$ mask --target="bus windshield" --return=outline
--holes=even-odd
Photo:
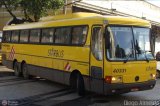
[[[112,26],[111,26],[106,29],[109,31],[110,35],[109,34],[110,47],[105,49],[107,49],[107,58],[110,60],[119,60],[117,61],[124,60],[149,60],[154,59],[154,58],[151,52],[150,41],[150,30],[149,28],[131,27]]]

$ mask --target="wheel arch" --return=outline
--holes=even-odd
[[[23,64],[26,64],[26,61],[24,59],[21,63],[20,68],[22,72]]]
[[[13,60],[12,69],[14,69],[14,65],[17,61],[17,59],[15,59]]]
[[[77,69],[76,69],[72,71],[70,75],[69,82],[70,85],[72,86],[74,86],[75,80],[76,82],[77,76],[78,74],[82,76],[81,72]],[[72,84],[73,84],[74,85],[72,85]]]

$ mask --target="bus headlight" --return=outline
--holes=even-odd
[[[122,76],[106,76],[105,79],[106,82],[109,83],[122,83],[123,79]]]
[[[111,82],[114,83],[121,83],[122,81],[122,76],[114,76],[113,75],[112,80]]]

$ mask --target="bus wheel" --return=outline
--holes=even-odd
[[[14,64],[14,68],[13,66],[15,76],[20,77],[21,75],[21,73],[19,69],[18,64],[16,61]]]
[[[84,82],[82,75],[78,74],[77,73],[77,78],[76,85],[77,91],[80,96],[84,96],[85,95],[85,91]]]
[[[24,79],[30,79],[29,72],[28,74],[27,64],[25,62],[22,66],[22,72]]]

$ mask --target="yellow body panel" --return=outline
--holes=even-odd
[[[110,63],[106,62],[105,69],[106,69],[105,74],[105,75],[110,76],[108,75],[115,76],[122,76],[123,78],[123,83],[134,83],[135,81],[135,77],[138,76],[139,76],[139,81],[136,82],[142,82],[150,80],[152,80],[151,76],[149,75],[154,74],[156,75],[156,61],[152,61],[148,62],[144,61],[138,61],[136,62],[129,62],[125,63],[121,62],[114,62]],[[120,71],[116,69],[121,69]]]
[[[7,60],[9,57],[9,55],[11,51],[12,46],[13,47],[15,52],[14,58],[17,59],[18,62],[22,62],[24,60],[29,64],[50,68],[52,68],[60,70],[64,70],[64,68],[68,61],[71,66],[71,69],[69,70],[65,70],[66,71],[72,71],[76,69],[80,69],[82,70],[82,74],[87,75],[89,75],[88,71],[89,69],[89,48],[87,47],[70,47],[64,46],[58,47],[60,46],[41,45],[36,45],[28,44],[30,45],[22,44],[10,44],[4,43],[3,46],[3,51],[5,51],[7,55],[6,56]],[[59,54],[56,54],[56,56],[53,52],[50,56],[48,51],[53,50],[54,47],[54,50],[58,50]],[[60,53],[63,52],[62,54]]]

